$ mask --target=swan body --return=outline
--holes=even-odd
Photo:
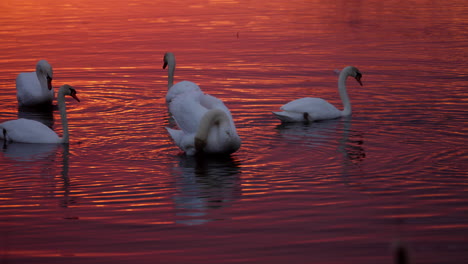
[[[195,91],[191,91],[180,95],[171,102],[169,108],[180,130],[166,128],[176,145],[188,155],[190,156],[201,153],[214,154],[230,154],[238,150],[241,144],[241,140],[237,133],[231,114],[229,110],[222,101],[215,97]]]
[[[60,146],[60,144],[42,144],[20,143],[11,143],[6,145],[2,148],[1,152],[3,152],[3,156],[13,161],[22,161],[20,162],[29,161],[37,161],[41,160],[46,161],[52,161],[55,154]]]
[[[7,121],[0,124],[0,128],[4,130],[0,132],[0,138],[1,138],[7,141],[26,143],[60,143],[60,137],[51,129],[42,123],[34,120],[22,118],[20,119]]]
[[[68,143],[69,141],[68,123],[66,115],[65,95],[69,95],[79,102],[75,89],[68,85],[63,85],[59,90],[57,100],[63,128],[63,137],[61,138],[50,128],[40,122],[34,120],[22,118],[15,120],[7,121],[0,124],[0,139],[7,141],[23,143]]]
[[[168,91],[166,96],[166,100],[169,104],[175,97],[186,92],[190,92],[194,91],[201,92],[200,87],[196,84],[192,82],[188,81],[183,81],[178,83],[174,85],[174,75],[176,63],[174,54],[170,52],[165,53],[163,61],[164,61],[163,68],[164,69],[168,66]]]
[[[54,91],[52,87],[53,72],[51,67],[49,63],[45,60],[41,60],[37,63],[35,72],[29,72],[21,73],[17,76],[16,80],[17,98],[19,106],[30,106],[47,105],[51,105],[54,97]]]
[[[344,110],[340,110],[325,100],[320,98],[315,98],[307,97],[294,100],[284,105],[279,109],[284,110],[280,112],[273,112],[277,118],[278,118],[283,122],[304,122],[334,119],[344,116],[348,116],[352,114],[351,104],[346,89],[346,80],[348,76],[354,77],[362,87],[362,83],[361,81],[362,75],[356,67],[352,66],[346,66],[340,73],[338,80],[338,88],[341,99],[344,106]]]
[[[168,91],[167,95],[166,96],[166,101],[170,103],[173,99],[177,97],[177,96],[186,92],[198,92],[202,93],[200,87],[196,84],[190,81],[181,81],[172,86]]]

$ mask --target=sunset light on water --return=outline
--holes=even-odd
[[[0,263],[15,263],[394,263],[396,246],[402,246],[412,263],[464,263],[468,261],[467,188],[467,80],[466,76],[468,8],[464,1],[271,1],[267,2],[239,1],[8,1],[1,2],[0,89],[0,123],[22,117],[40,119],[62,136],[63,130],[58,110],[42,113],[18,111],[15,80],[19,72],[33,72],[38,60],[45,59],[53,66],[53,85],[56,92],[62,84],[73,85],[81,101],[66,99],[71,144],[4,144],[0,156]],[[169,113],[165,98],[167,91],[167,69],[162,69],[165,52],[173,52],[176,57],[175,83],[185,80],[196,82],[204,92],[220,98],[231,111],[242,144],[239,150],[226,157],[192,157],[184,155],[171,139],[164,127],[177,128]],[[352,116],[323,122],[283,124],[271,114],[287,102],[303,97],[319,97],[342,109],[337,87],[338,71],[349,65],[357,66],[362,73],[363,87],[350,77],[346,82],[353,109]]]

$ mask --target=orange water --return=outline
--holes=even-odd
[[[30,114],[18,113],[15,91],[15,79],[18,72],[33,71],[38,59],[47,59],[54,68],[54,87],[67,83],[75,87],[82,103],[67,100],[71,139],[70,147],[7,144],[0,153],[0,260],[8,263],[392,263],[392,245],[397,241],[404,243],[414,263],[462,263],[468,261],[467,186],[467,47],[468,9],[464,1],[322,1],[66,1],[2,1],[0,23],[0,122]],[[165,51],[174,51],[177,60],[176,81],[189,80],[196,82],[204,91],[221,98],[231,110],[243,145],[238,152],[224,159],[184,157],[169,137],[164,127],[174,125],[169,119],[164,97],[167,90],[167,72],[161,68]],[[340,107],[335,70],[354,64],[363,74],[364,87],[349,79],[347,84],[353,107],[353,117],[312,124],[281,125],[271,113],[290,100],[306,96],[321,97]],[[40,117],[48,121],[58,133],[62,132],[58,111]]]

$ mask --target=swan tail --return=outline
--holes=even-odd
[[[179,146],[183,136],[183,132],[180,130],[173,129],[166,127],[166,129],[175,143]]]
[[[285,116],[285,112],[272,112],[275,116],[277,118],[283,122],[288,122],[289,118],[286,114]]]

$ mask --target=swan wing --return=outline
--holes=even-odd
[[[201,105],[207,109],[219,109],[224,110],[222,109],[227,109],[224,104],[223,101],[211,95],[207,94],[204,94],[199,96],[199,101]]]
[[[173,129],[166,127],[166,129],[170,135],[174,142],[182,151],[186,152],[187,155],[194,155],[196,152],[194,141],[194,134],[187,134],[183,132],[185,131]]]
[[[235,129],[235,126],[232,115],[229,109],[224,103],[223,101],[211,95],[207,94],[202,94],[204,95],[200,95],[199,100],[200,98],[200,104],[208,110],[214,109],[218,109],[223,111],[226,114],[230,121],[231,126]]]
[[[31,104],[38,95],[41,88],[35,72],[29,72],[27,73],[21,73],[17,76],[16,80],[17,98],[20,105],[26,105]]]
[[[194,91],[182,94],[178,96],[170,103],[169,108],[170,111],[179,128],[188,134],[192,133],[196,133],[200,121],[207,110],[204,106],[200,104],[200,97],[204,94]]]
[[[45,125],[37,121],[28,119],[19,119],[15,120],[7,121],[0,124],[0,138],[4,139],[3,138],[5,134],[6,140],[9,141],[25,143],[60,143],[60,139],[56,133],[51,129]]]
[[[337,118],[341,116],[341,111],[331,104],[325,100],[320,98],[313,98],[307,97],[305,98],[301,98],[290,102],[282,106],[281,108],[284,112],[293,113],[288,116],[296,118],[299,113],[302,117],[301,121],[304,121],[304,114],[306,113],[309,120],[319,120],[332,119]]]
[[[196,84],[192,82],[188,81],[183,81],[177,83],[171,87],[167,93],[166,98],[166,102],[170,102],[176,98],[177,96],[187,92],[201,92],[201,91],[200,87]]]

